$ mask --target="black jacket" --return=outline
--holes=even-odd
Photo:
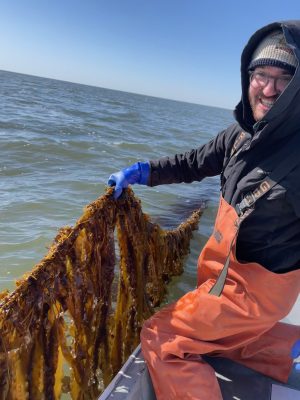
[[[300,59],[300,20],[273,23],[259,30],[251,37],[242,54],[241,67],[242,97],[234,112],[237,123],[222,131],[215,138],[205,145],[182,154],[151,161],[151,172],[148,184],[152,186],[173,183],[199,181],[208,176],[221,175],[221,186],[222,194],[226,201],[235,207],[249,191],[253,190],[279,163],[283,159],[290,156],[291,152],[299,151],[299,164],[269,192],[256,203],[254,212],[242,222],[237,243],[237,256],[240,261],[257,262],[273,272],[281,273],[300,268],[300,77],[299,65],[291,82],[262,120],[256,123],[253,118],[248,98],[249,75],[247,70],[253,51],[264,36],[274,29],[282,28],[287,42],[291,45],[299,62]],[[245,134],[238,151],[234,156],[230,157],[235,140],[242,130]],[[299,136],[298,144],[291,146],[290,141],[295,135]]]

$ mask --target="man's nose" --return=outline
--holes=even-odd
[[[270,77],[267,84],[263,89],[263,94],[268,97],[273,96],[277,94],[278,94],[278,90],[276,88],[276,79]]]

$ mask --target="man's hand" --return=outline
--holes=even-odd
[[[299,340],[297,341],[296,341],[292,348],[291,353],[292,358],[295,359],[299,357],[300,355],[300,340]],[[296,362],[294,367],[296,371],[300,373],[300,362]]]
[[[121,194],[123,189],[128,187],[129,184],[141,184],[146,185],[150,174],[150,166],[149,162],[137,162],[129,167],[122,170],[111,175],[108,180],[108,186],[115,186],[114,194],[114,198],[117,199]]]

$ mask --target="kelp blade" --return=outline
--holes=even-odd
[[[139,342],[139,334],[143,321],[150,316],[166,295],[166,286],[171,277],[182,273],[184,257],[188,254],[192,231],[196,229],[202,210],[195,211],[190,218],[174,230],[164,231],[142,212],[140,201],[136,199],[131,189],[127,190],[122,199],[115,201],[112,196],[112,189],[108,189],[106,194],[87,206],[83,214],[74,227],[61,229],[47,255],[30,273],[25,275],[14,292],[0,296],[0,400],[59,399],[62,393],[69,393],[72,399],[96,399]],[[115,248],[115,228],[117,233],[118,252]]]

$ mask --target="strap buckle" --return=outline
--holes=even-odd
[[[248,192],[250,193],[246,194],[240,203],[236,204],[236,210],[239,216],[240,216],[248,209],[252,207],[256,200],[256,198],[252,192]]]

